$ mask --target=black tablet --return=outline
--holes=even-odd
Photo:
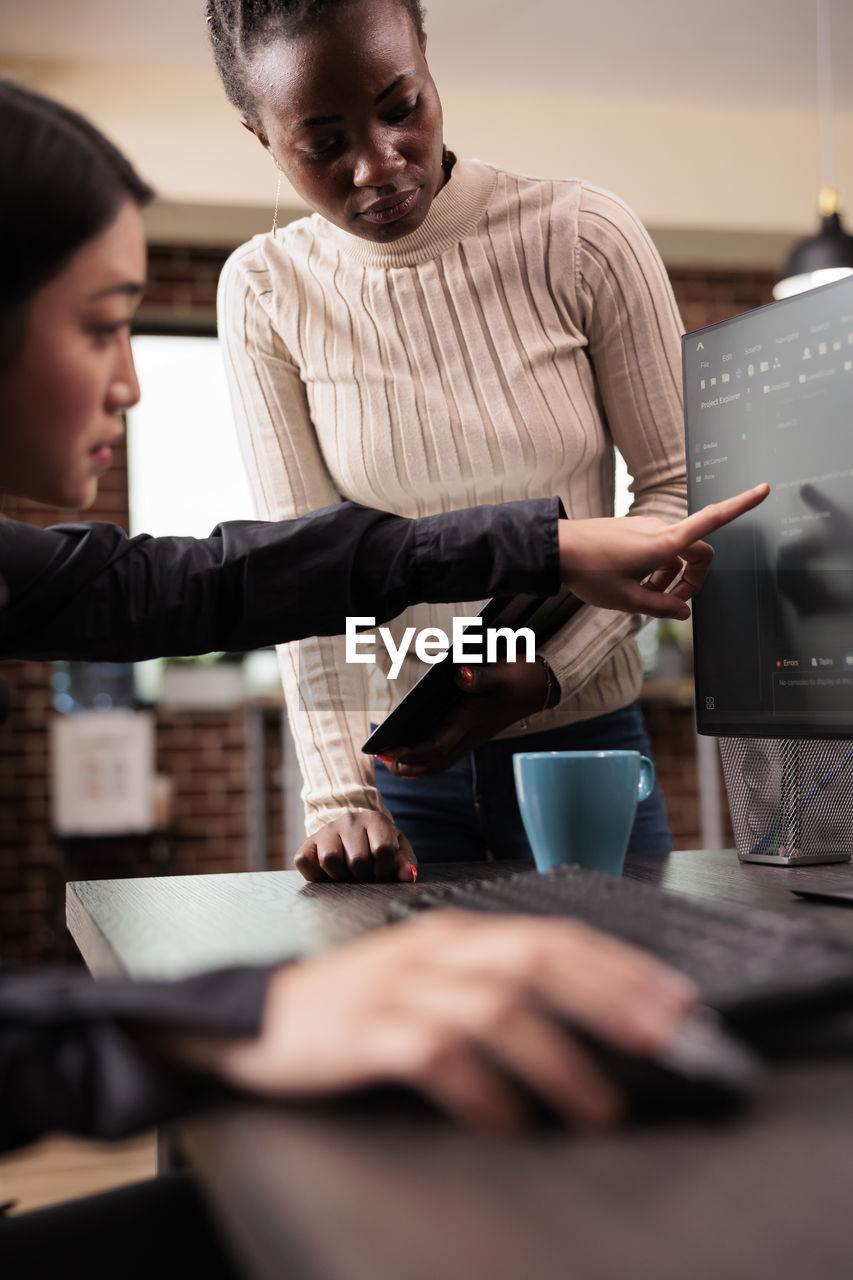
[[[831,902],[840,905],[853,906],[853,889],[834,889],[824,888],[820,889],[790,888],[789,892],[803,899],[817,901]]]
[[[455,685],[452,649],[448,649],[437,662],[429,666],[424,674],[364,743],[361,750],[374,756],[390,749],[414,745],[428,739],[441,725],[450,709],[465,696]],[[582,602],[566,587],[548,597],[525,595],[492,598],[480,611],[479,637],[484,641],[487,629],[526,627],[533,631],[538,646],[559,630],[582,607]],[[479,633],[472,631],[465,641],[467,651],[476,650],[475,636]]]

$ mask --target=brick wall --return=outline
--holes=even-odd
[[[210,319],[215,318],[217,281],[223,264],[230,251],[213,248],[193,249],[150,246],[148,262],[148,283],[141,313]]]
[[[0,936],[4,965],[30,964],[58,953],[55,906],[63,870],[72,879],[146,874],[241,870],[247,866],[250,804],[246,716],[242,709],[226,712],[183,712],[161,708],[157,713],[157,768],[173,778],[175,838],[169,841],[76,841],[64,851],[68,865],[63,868],[49,830],[46,727],[51,711],[49,663],[4,663],[2,674],[10,693],[11,715],[0,728]],[[677,848],[697,846],[699,825],[692,708],[656,702],[647,708],[647,720],[662,784],[669,803]],[[148,288],[141,317],[208,320],[214,315],[216,278],[227,251],[155,247],[150,254]],[[677,269],[671,275],[686,327],[691,330],[769,301],[772,279],[768,275]],[[282,765],[278,713],[273,710],[263,714],[269,866],[281,866],[284,855],[280,778]],[[113,469],[103,478],[96,504],[83,518],[113,521],[127,528],[127,474],[124,450],[118,450]],[[43,526],[70,516],[30,503],[8,500],[5,514]]]
[[[3,662],[0,675],[9,692],[10,715],[0,727],[0,953],[5,966],[36,960],[55,954],[55,905],[57,900],[58,850],[50,835],[49,810],[47,721],[52,714],[49,663]],[[95,506],[85,517],[127,525],[126,458],[124,448],[118,448],[114,469],[103,477]],[[73,517],[70,513],[7,497],[3,502],[4,515],[43,527]]]

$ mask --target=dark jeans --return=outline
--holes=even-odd
[[[177,1173],[0,1220],[0,1274],[11,1280],[46,1280],[51,1277],[73,1280],[185,1280],[193,1276],[208,1280],[238,1280],[239,1273],[226,1257],[199,1191],[186,1173]]]
[[[445,772],[432,778],[409,780],[391,774],[380,761],[374,761],[378,790],[398,826],[409,837],[420,863],[487,860],[532,860],[532,855],[516,800],[512,763],[513,754],[522,751],[629,749],[652,755],[638,704],[615,712],[547,732],[510,739],[493,740],[477,748]],[[665,854],[673,849],[662,793],[657,782],[651,795],[639,804],[627,852]]]

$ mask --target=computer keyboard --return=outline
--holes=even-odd
[[[532,869],[494,880],[476,880],[450,885],[421,884],[406,900],[392,904],[388,918],[403,919],[432,908],[449,907],[472,910],[573,916],[652,952],[689,976],[699,985],[705,1004],[716,1010],[744,1043],[773,1059],[853,1051],[853,945],[830,938],[808,922],[794,920],[767,910],[733,906],[668,892],[654,886],[572,866],[562,866],[542,874]]]

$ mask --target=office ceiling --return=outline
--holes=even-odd
[[[430,60],[440,87],[489,91],[753,106],[777,111],[817,106],[815,0],[595,0],[593,4],[572,0],[427,0]],[[200,0],[0,0],[0,57],[199,68],[210,66]],[[831,0],[834,110],[853,112],[853,4],[848,0]]]

